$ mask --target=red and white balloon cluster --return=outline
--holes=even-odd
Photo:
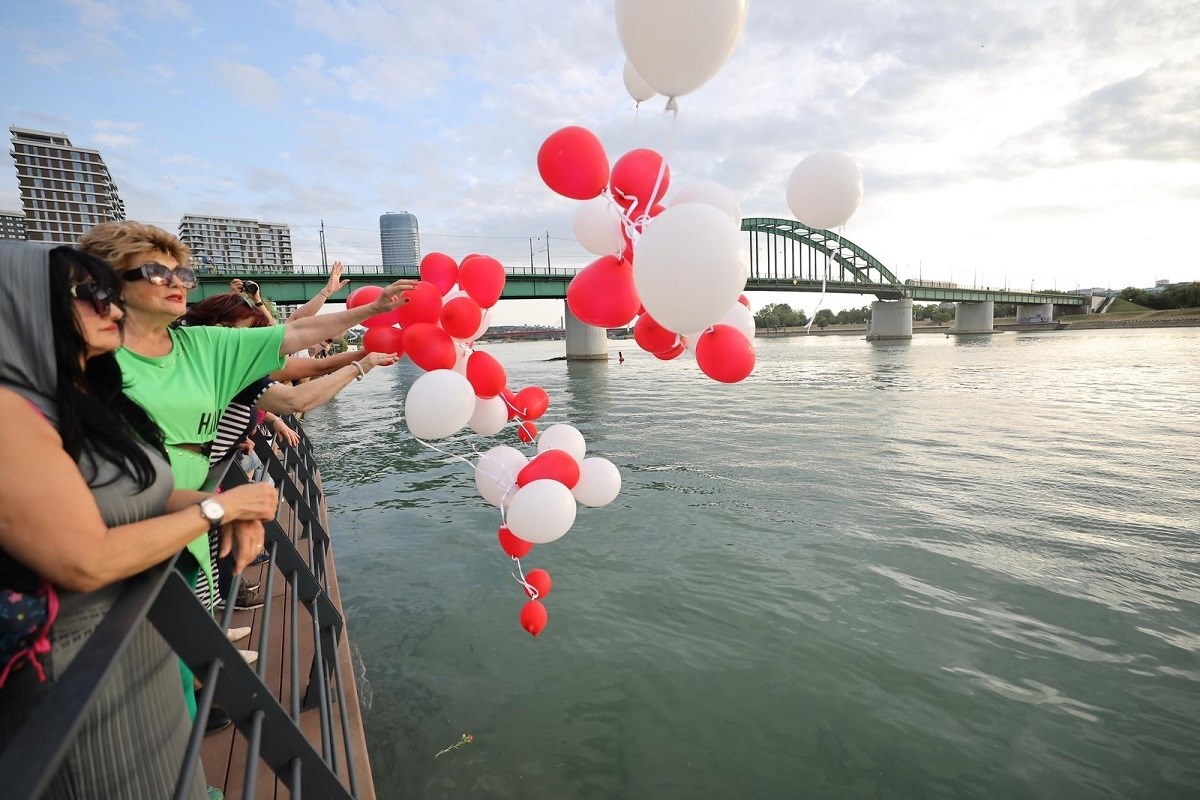
[[[752,372],[755,362],[753,318],[741,295],[747,279],[747,255],[740,231],[740,209],[736,198],[724,186],[704,180],[679,187],[664,205],[663,201],[671,185],[671,171],[660,154],[651,149],[636,149],[621,156],[611,167],[601,142],[593,133],[575,125],[552,133],[538,150],[538,171],[549,188],[567,197],[582,200],[574,219],[574,232],[582,247],[601,257],[576,274],[567,291],[567,305],[582,322],[601,328],[627,327],[636,317],[635,338],[639,346],[663,360],[672,360],[687,350],[694,355],[701,370],[712,379],[728,383],[740,382]]]
[[[530,386],[512,392],[504,366],[493,355],[477,348],[474,341],[488,329],[490,310],[502,294],[507,275],[498,261],[485,255],[467,256],[460,265],[443,253],[430,253],[421,261],[420,280],[410,294],[410,302],[391,313],[369,318],[363,347],[368,350],[409,355],[415,365],[427,371],[413,382],[405,399],[405,422],[414,437],[434,449],[427,441],[451,437],[467,427],[481,436],[494,436],[515,420],[518,441],[537,445],[537,453],[530,459],[514,446],[494,446],[473,463],[480,495],[501,510],[500,546],[514,559],[529,600],[521,613],[521,625],[536,637],[546,623],[547,613],[539,599],[550,591],[550,577],[543,569],[523,574],[519,560],[536,545],[562,538],[575,522],[577,503],[599,508],[616,498],[622,484],[619,471],[608,459],[586,456],[584,435],[569,424],[555,424],[539,436],[536,421],[549,409],[550,397],[542,387]],[[352,293],[346,304],[353,307],[371,302],[382,290],[367,286]]]

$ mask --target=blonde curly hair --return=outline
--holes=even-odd
[[[130,270],[134,258],[148,253],[163,252],[177,260],[180,265],[187,265],[191,259],[191,250],[178,237],[159,227],[132,221],[103,222],[88,231],[78,242],[79,249],[103,259],[113,268],[119,272]]]

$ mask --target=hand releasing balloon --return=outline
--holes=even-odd
[[[788,205],[798,220],[811,228],[832,229],[845,224],[860,206],[863,193],[863,176],[856,163],[846,154],[834,151],[821,151],[808,156],[796,167],[789,179],[787,187]]]
[[[395,310],[398,322],[403,328],[419,323],[436,324],[439,320],[442,303],[442,294],[433,283],[423,280],[418,282],[409,293],[409,303]]]

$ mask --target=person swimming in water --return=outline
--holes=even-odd
[[[619,351],[618,352],[618,362],[619,364],[624,362],[623,352]]]

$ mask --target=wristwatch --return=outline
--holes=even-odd
[[[214,529],[220,526],[226,513],[224,507],[216,500],[212,498],[208,498],[199,502],[199,507],[202,515],[210,524],[210,528]]]

